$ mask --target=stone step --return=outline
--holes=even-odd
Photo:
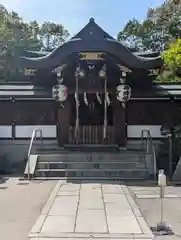
[[[90,171],[94,172],[92,171],[99,172],[103,171],[110,172],[119,172],[124,171],[126,172],[135,171],[137,172],[141,170],[142,172],[142,169],[126,169],[122,170],[116,169],[95,169],[97,168],[93,169],[82,169],[74,168],[72,169],[38,169],[35,171],[40,172],[47,172],[49,171],[54,172],[58,171],[56,172],[71,171],[69,172],[76,171]]]
[[[73,153],[70,153],[66,154],[43,154],[39,155],[38,160],[42,162],[65,162],[86,162],[93,161],[95,162],[100,161],[98,162],[107,161],[112,162],[117,161],[121,161],[125,162],[128,161],[135,162],[140,161],[144,161],[145,157],[145,155],[141,154],[134,154],[136,153],[128,154],[108,154],[110,153],[102,154],[104,153],[97,154],[99,153],[91,154]]]
[[[95,178],[99,179],[104,178],[109,179],[112,177],[116,179],[147,179],[149,175],[146,162],[146,157],[152,154],[147,154],[139,148],[127,148],[121,150],[118,146],[114,145],[85,145],[69,145],[61,147],[52,146],[38,149],[37,152],[38,157],[36,162],[36,166],[34,170],[31,174],[32,177],[59,178],[71,177],[76,178],[76,177],[84,179],[85,178]]]
[[[39,169],[35,171],[35,177],[80,177],[98,177],[96,178],[103,177],[117,177],[118,179],[121,178],[133,179],[138,178],[144,178],[148,177],[148,172],[144,169],[129,169],[123,170],[111,169],[83,169],[85,170],[79,169],[50,169],[52,170],[46,169]]]
[[[48,181],[49,180],[68,180],[66,179],[76,181],[77,179],[77,182],[81,181],[85,181],[87,182],[92,181],[90,182],[95,181],[107,181],[105,180],[109,181],[112,180],[113,182],[113,183],[121,180],[122,181],[126,180],[135,181],[145,180],[145,176],[143,177],[138,177],[140,176],[132,178],[131,178],[123,176],[124,177],[109,177],[111,176],[103,177],[69,177],[71,176],[67,177],[63,176],[61,177],[57,177],[47,176],[49,177],[44,176],[42,177],[35,177],[34,179],[38,181],[44,180]],[[25,178],[20,179],[23,180],[25,180]]]
[[[108,162],[102,161],[100,164],[100,161],[93,161],[91,162],[84,162],[86,163],[80,162],[42,162],[38,162],[37,167],[37,169],[77,169],[75,168],[82,169],[87,169],[85,168],[92,169],[107,169],[123,169],[136,168],[140,168],[144,169],[145,167],[145,162],[134,162],[136,161],[131,162],[113,161],[114,162],[110,161]]]
[[[127,153],[131,152],[144,153],[145,151],[140,148],[141,146],[141,145],[134,147],[136,146],[125,147],[127,148],[121,148],[116,145],[104,145],[98,144],[100,145],[92,144],[85,144],[83,145],[79,144],[77,145],[65,145],[61,147],[53,146],[47,146],[36,148],[36,152],[37,154],[41,154],[46,153],[46,154],[65,153],[77,153],[75,152],[82,153],[94,153],[92,152],[99,153]]]
[[[87,153],[98,152],[103,153],[101,152],[110,153],[116,153],[120,152],[119,148],[105,148],[89,147],[78,147],[74,148],[68,147],[61,147],[57,148],[48,147],[44,148],[38,148],[36,149],[36,153],[57,153],[70,152],[75,153],[73,152],[78,152],[82,153],[80,152]]]

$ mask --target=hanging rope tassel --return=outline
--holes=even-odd
[[[107,136],[107,97],[106,99],[107,93],[107,80],[106,73],[106,69],[103,71],[105,71],[105,75],[104,88],[105,97],[104,100],[104,127],[103,136],[103,140],[106,140]]]
[[[84,96],[84,101],[87,106],[89,105],[87,98],[87,93],[85,91]]]
[[[78,72],[79,71],[77,68],[76,75],[76,90],[75,94],[76,110],[76,117],[75,132],[75,139],[78,140],[79,132],[79,105],[80,107],[78,92],[78,87],[79,89],[78,82],[79,81]]]
[[[106,94],[106,99],[108,107],[109,106],[111,105],[111,102],[108,91]]]
[[[78,139],[79,125],[79,102],[78,95],[79,94],[75,93],[76,108],[76,117],[75,132],[75,138]]]
[[[98,104],[102,104],[102,102],[101,97],[100,97],[98,92],[96,93],[97,101],[100,103]]]

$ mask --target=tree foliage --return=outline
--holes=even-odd
[[[56,47],[64,42],[65,40],[69,35],[68,31],[65,29],[64,29],[63,25],[59,24],[56,24],[52,22],[44,22],[41,26],[39,30],[39,34],[42,42],[43,47],[48,50]]]
[[[146,19],[142,23],[135,19],[128,21],[128,22],[122,31],[118,33],[118,40],[123,42],[129,47],[133,48],[138,51],[152,50],[153,51],[162,51],[167,48],[169,43],[181,36],[181,18],[180,20],[181,12],[181,0],[171,0],[167,1],[159,7],[155,9],[150,8],[148,10]]]
[[[59,44],[63,42],[68,35],[68,31],[60,24],[51,23],[47,22],[41,25],[36,22],[38,21],[33,21],[28,23],[23,20],[16,12],[10,12],[4,7],[0,4],[0,78],[11,79],[12,77],[14,78],[18,71],[18,69],[16,69],[15,58],[17,56],[23,51],[28,49],[29,50],[40,50],[41,48],[46,49],[50,49],[55,47]]]
[[[18,70],[15,65],[15,57],[22,51],[28,48],[35,50],[39,48],[40,44],[37,37],[33,38],[32,35],[32,30],[29,25],[22,20],[17,13],[13,12],[9,13],[2,5],[0,8],[1,12],[0,25],[0,46],[1,68],[1,72],[0,74],[2,78],[11,79],[18,71]]]
[[[179,69],[181,66],[181,39],[177,39],[176,42],[173,43],[169,45],[169,48],[165,51],[163,52],[162,57],[164,61],[167,65],[168,66],[173,69]]]
[[[181,0],[168,0],[160,6],[154,9],[149,7],[146,18],[142,23],[135,19],[129,21],[124,28],[118,35],[118,40],[122,42],[128,46],[136,51],[158,51],[162,56],[165,65],[161,68],[155,81],[158,82],[181,82],[181,18]]]
[[[162,57],[164,61],[165,65],[164,65],[162,70],[158,76],[156,80],[158,82],[181,82],[181,39],[177,39],[175,42],[170,44],[167,50],[166,50],[162,53]]]

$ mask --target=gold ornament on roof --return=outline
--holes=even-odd
[[[35,76],[36,75],[36,71],[38,70],[34,69],[24,69],[24,72],[25,76]]]
[[[106,53],[98,52],[81,52],[83,53],[79,53],[80,59],[81,60],[104,60],[103,55]]]

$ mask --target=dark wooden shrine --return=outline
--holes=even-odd
[[[90,19],[89,23],[74,37],[49,53],[35,52],[26,51],[17,61],[18,67],[22,70],[19,78],[19,82],[16,87],[16,95],[13,87],[4,97],[0,96],[0,110],[6,109],[1,117],[0,125],[12,125],[12,135],[16,139],[15,126],[45,126],[52,125],[57,127],[57,137],[60,145],[69,144],[115,144],[121,146],[125,145],[128,138],[138,138],[141,134],[141,129],[146,127],[152,129],[156,139],[160,135],[156,133],[160,125],[172,123],[176,124],[180,121],[178,112],[180,107],[180,100],[175,101],[176,97],[166,88],[153,84],[154,76],[150,70],[162,67],[162,61],[158,53],[136,53],[115,40],[95,23],[94,19]],[[52,98],[52,87],[58,84],[57,79],[57,69],[61,70],[61,78],[64,84],[68,89],[68,97],[63,106]],[[132,90],[131,100],[123,104],[116,98],[116,88],[122,78],[124,78],[126,84],[130,86]],[[83,75],[79,80],[78,92],[79,100],[79,130],[78,137],[75,137],[76,107],[75,95],[76,89],[76,70],[78,67],[83,71]],[[110,103],[107,109],[107,123],[106,139],[103,138],[104,119],[105,79],[101,77],[100,72],[106,67],[107,91],[109,95]],[[1,85],[2,91],[9,86]],[[85,92],[88,103],[85,102]],[[97,93],[100,98],[98,102]]]

